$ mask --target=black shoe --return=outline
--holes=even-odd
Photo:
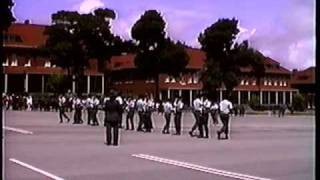
[[[190,131],[189,134],[191,137],[194,137],[193,133]]]
[[[217,137],[219,141],[221,138],[220,136],[221,132],[217,132]]]
[[[208,136],[204,136],[204,138],[210,138]]]
[[[198,136],[196,137],[198,138],[204,138],[204,136],[200,135]]]
[[[112,144],[110,143],[103,143],[106,144],[108,146]]]
[[[59,123],[63,123],[61,120]]]

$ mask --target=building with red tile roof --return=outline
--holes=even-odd
[[[47,92],[46,85],[51,74],[62,74],[66,75],[66,71],[58,67],[51,63],[49,58],[39,55],[39,49],[44,46],[47,38],[43,33],[46,26],[42,25],[26,24],[21,24],[17,23],[12,25],[5,34],[4,44],[6,61],[3,63],[4,83],[4,92],[29,92],[33,93],[40,92],[42,93]],[[293,94],[299,91],[292,87],[292,73],[287,69],[281,66],[280,63],[266,56],[264,61],[266,72],[265,77],[262,78],[260,86],[252,75],[252,71],[251,67],[241,68],[242,74],[240,78],[240,83],[234,90],[234,103],[242,104],[248,102],[252,96],[260,97],[260,104],[276,104],[291,103]],[[194,98],[196,94],[200,92],[202,88],[202,84],[200,80],[200,74],[206,58],[206,54],[199,49],[189,48],[185,49],[190,58],[189,62],[179,80],[164,74],[159,75],[160,99],[171,98],[178,95],[182,96],[186,104],[190,104]],[[154,80],[144,78],[135,67],[134,62],[135,54],[124,54],[112,57],[110,63],[105,67],[111,70],[111,76],[112,88],[116,89],[125,94],[137,95],[146,93],[154,96],[155,84]],[[105,78],[103,73],[99,72],[96,60],[90,60],[90,66],[85,69],[85,76],[82,80],[84,85],[83,90],[84,93],[104,93],[105,85]],[[220,95],[218,100],[223,97],[225,93],[225,89],[223,87],[219,89]],[[73,82],[70,87],[74,93],[75,86]]]

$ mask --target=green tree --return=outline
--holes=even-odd
[[[52,15],[52,25],[47,28],[45,32],[48,36],[46,47],[53,61],[59,66],[67,70],[69,77],[73,74],[77,78],[73,80],[77,82],[84,73],[84,69],[88,67],[90,59],[97,59],[99,70],[104,73],[108,73],[106,63],[111,59],[112,55],[119,54],[124,50],[132,48],[131,46],[133,43],[128,42],[124,45],[123,41],[120,37],[113,35],[110,29],[111,20],[116,18],[114,11],[106,8],[106,9],[100,8],[89,14],[79,14],[78,12],[68,11],[59,11]]]
[[[13,16],[12,12],[12,8],[14,4],[12,1],[13,0],[1,0],[0,3],[0,40],[1,40],[0,47],[0,57],[1,63],[4,62],[5,57],[4,59],[3,44],[3,35],[4,31],[6,31],[11,24],[11,23],[15,21],[15,19]],[[0,69],[1,73],[3,67],[1,65]]]
[[[135,65],[142,73],[143,71],[145,77],[153,78],[155,81],[155,97],[158,101],[159,91],[159,74],[167,74],[176,77],[178,77],[188,63],[189,59],[188,55],[185,51],[183,44],[173,42],[170,38],[166,37],[165,28],[166,24],[159,12],[155,10],[147,10],[133,26],[131,30],[132,37],[137,42],[138,46],[138,50],[137,54],[135,58]]]
[[[247,41],[243,41],[241,44],[235,42],[237,34],[239,33],[238,24],[238,20],[234,19],[220,19],[209,27],[205,29],[205,31],[199,35],[198,40],[202,47],[201,47],[206,53],[206,58],[205,67],[203,71],[202,76],[203,88],[205,92],[212,95],[215,100],[217,97],[217,89],[223,86],[227,89],[227,95],[231,95],[232,89],[239,84],[239,78],[241,74],[241,67],[246,67],[250,66],[254,69],[252,71],[254,75],[260,76],[260,72],[265,70],[261,66],[263,63],[263,57],[255,50],[249,46]]]
[[[47,86],[48,92],[59,93],[63,93],[67,91],[67,87],[65,86],[67,82],[66,83],[66,79],[64,75],[62,74],[53,74],[48,77],[48,81],[46,85]]]
[[[2,32],[8,28],[11,24],[13,22],[16,20],[13,16],[12,11],[12,7],[14,6],[14,2],[13,4],[12,0],[1,0],[0,3],[0,15],[1,13],[0,20],[0,28],[1,32]]]

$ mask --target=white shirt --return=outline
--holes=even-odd
[[[116,98],[116,102],[117,100],[121,106],[123,104],[123,100],[121,96],[117,96]]]
[[[213,110],[217,110],[219,107],[217,103],[214,103],[212,107],[211,105],[211,109]]]
[[[100,103],[99,99],[97,98],[96,97],[93,101],[93,105],[96,106],[98,106]]]
[[[211,106],[211,100],[210,102],[207,98],[204,102],[204,107],[209,109]]]
[[[229,114],[231,109],[233,108],[232,103],[226,99],[224,99],[224,100],[220,102],[219,107],[220,105],[220,110],[222,113]]]
[[[137,110],[139,111],[143,111],[143,108],[145,103],[142,99],[138,99],[137,104]]]
[[[172,113],[170,112],[174,109],[173,108],[172,104],[168,101],[169,102],[165,102],[163,106],[164,106],[164,112],[167,113]]]
[[[32,105],[32,98],[33,97],[29,96],[27,98],[27,104]]]
[[[203,110],[202,109],[202,101],[198,98],[196,98],[193,102],[193,106],[194,110],[199,111]]]

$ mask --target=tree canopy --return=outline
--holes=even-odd
[[[261,78],[264,74],[263,55],[248,45],[248,41],[244,41],[240,43],[235,42],[237,36],[239,32],[238,25],[238,20],[234,19],[220,19],[209,27],[205,29],[205,31],[199,35],[198,39],[202,47],[201,47],[206,53],[206,58],[205,67],[202,76],[202,80],[204,87],[205,91],[213,96],[213,98],[217,98],[216,90],[223,86],[227,89],[227,94],[230,95],[231,91],[239,84],[239,80],[241,72],[240,69],[242,67],[246,67],[251,66],[253,69],[253,73],[257,78]]]
[[[116,36],[112,33],[110,24],[111,20],[116,18],[115,13],[113,10],[105,8],[106,9],[99,8],[88,14],[80,14],[75,11],[59,11],[56,13],[52,14],[52,25],[46,28],[45,32],[48,36],[46,47],[52,59],[56,65],[68,70],[68,75],[75,75],[78,77],[82,75],[85,69],[89,64],[89,59],[98,59],[98,66],[100,71],[105,73],[106,67],[106,62],[109,61],[112,56],[120,54],[123,50],[128,51],[134,50],[134,44],[130,41],[124,41],[118,36]]]
[[[13,0],[1,0],[0,3],[0,15],[1,13],[0,20],[0,28],[1,32],[8,29],[7,28],[12,24],[10,23],[14,22],[16,20],[13,15],[11,10],[14,4],[12,1]]]
[[[156,83],[155,97],[158,98],[159,90],[159,74],[163,73],[174,76],[179,76],[184,69],[187,64],[188,64],[189,58],[184,48],[183,44],[175,42],[166,36],[165,30],[166,24],[162,17],[160,13],[155,10],[147,10],[133,26],[131,30],[132,38],[137,42],[138,46],[138,50],[137,54],[135,58],[135,66],[143,72],[145,76],[150,77],[155,79]]]

